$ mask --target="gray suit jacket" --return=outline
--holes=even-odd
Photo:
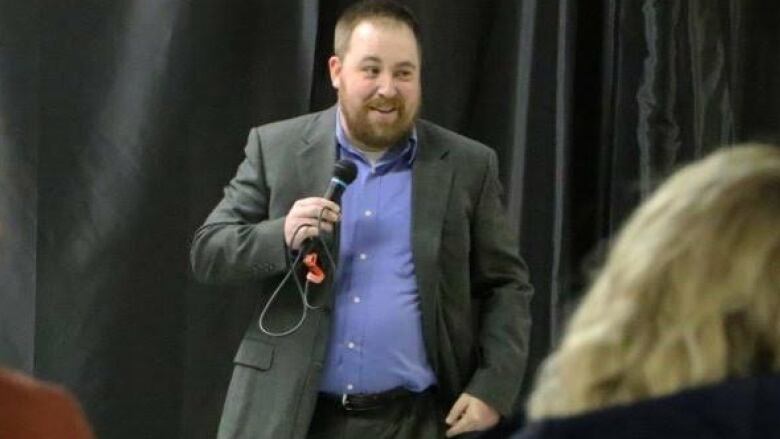
[[[447,409],[463,391],[473,394],[507,416],[519,392],[527,356],[530,325],[529,304],[532,292],[525,265],[517,251],[517,242],[501,206],[496,154],[486,146],[425,121],[416,123],[419,147],[413,166],[412,247],[421,305],[423,335],[428,358],[437,376],[441,402]],[[324,194],[336,157],[335,125],[336,109],[332,109],[254,128],[249,134],[245,159],[224,192],[224,197],[196,233],[191,250],[192,269],[199,280],[212,283],[258,282],[258,312],[289,267],[283,233],[284,217],[297,199]],[[258,330],[256,318],[250,325],[234,359],[235,366],[220,426],[220,438],[305,438],[317,398],[319,380],[325,357],[332,313],[330,286],[327,282],[311,291],[310,298],[322,308],[311,312],[301,328],[291,336],[269,337]],[[270,330],[288,329],[300,317],[301,303],[293,282],[289,282],[265,318]]]

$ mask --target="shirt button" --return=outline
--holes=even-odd
[[[365,216],[368,217],[372,216],[373,212],[370,210],[366,210],[364,213]]]
[[[353,390],[354,388],[355,387],[351,384],[349,384],[346,386],[347,390]]]
[[[361,260],[365,260],[367,259],[367,255],[365,253],[361,253],[359,256],[359,257]]]
[[[355,343],[351,342],[350,341],[347,345],[348,348],[350,349],[354,349],[355,347]]]
[[[357,296],[353,298],[353,302],[356,303],[356,304],[361,302],[361,301],[360,297],[357,297]]]

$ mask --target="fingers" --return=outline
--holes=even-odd
[[[463,416],[456,421],[446,432],[446,437],[452,437],[464,433],[473,431],[478,430],[477,426],[475,425],[475,421],[467,411]]]
[[[327,222],[314,219],[305,219],[290,224],[291,231],[286,238],[289,247],[296,250],[300,249],[301,246],[305,240],[319,236],[321,230],[329,233],[333,231],[333,225]]]
[[[498,423],[500,417],[496,411],[479,399],[464,392],[455,403],[444,421],[451,427],[446,433],[446,437],[452,437],[466,432],[486,430],[494,426]]]
[[[454,404],[446,418],[445,421],[448,425],[453,425],[461,416],[466,409],[468,405],[469,398],[466,394],[461,394]]]
[[[297,217],[318,218],[321,213],[323,221],[328,221],[334,223],[338,221],[340,216],[340,206],[332,201],[319,197],[312,197],[299,200],[295,202],[290,211],[290,213]]]
[[[318,236],[320,229],[331,233],[334,224],[340,220],[340,207],[332,201],[322,198],[314,197],[299,200],[294,203],[285,219],[284,227],[285,241],[288,247],[295,250],[299,249],[302,242],[308,238]]]
[[[465,432],[470,430],[471,418],[467,416],[469,403],[469,397],[463,393],[454,404],[446,418],[445,421],[451,428],[447,429],[446,436],[451,437]]]

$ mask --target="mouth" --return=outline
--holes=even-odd
[[[394,112],[398,110],[394,107],[370,107],[371,110],[376,111],[383,114],[389,114]]]

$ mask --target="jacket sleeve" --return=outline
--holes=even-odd
[[[528,355],[531,320],[529,307],[533,289],[529,283],[527,266],[519,255],[516,235],[510,227],[500,198],[501,188],[498,178],[497,159],[494,151],[490,151],[487,167],[475,213],[472,235],[474,240],[471,258],[473,294],[478,298],[480,321],[478,336],[480,359],[479,365],[465,391],[482,400],[506,417],[511,413],[519,393]]]
[[[196,232],[191,245],[190,256],[193,273],[199,281],[209,283],[235,283],[262,278],[279,273],[286,268],[286,246],[284,242],[284,217],[269,219],[269,189],[267,185],[258,127],[250,130],[245,151],[245,158],[238,168],[236,174],[225,188],[223,198]]]

